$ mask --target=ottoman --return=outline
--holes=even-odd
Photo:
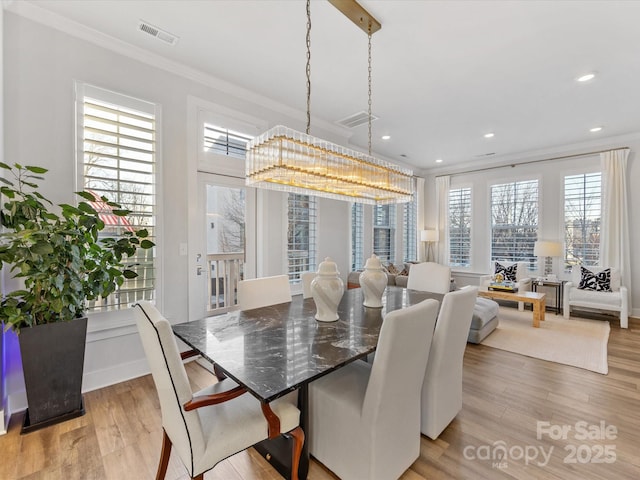
[[[498,320],[497,316],[499,308],[498,303],[490,299],[478,297],[474,308],[472,320],[467,341],[471,343],[478,344],[494,330],[498,324]]]

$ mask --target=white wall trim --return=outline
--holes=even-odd
[[[86,393],[113,385],[149,374],[150,372],[146,358],[135,361],[116,365],[103,370],[99,370],[84,374],[83,379],[82,393]],[[25,389],[11,394],[8,399],[8,406],[7,410],[11,415],[26,410],[28,406]]]
[[[37,6],[27,2],[16,2],[9,5],[6,9],[13,13],[97,45],[140,62],[175,74],[226,93],[301,121],[306,121],[306,112],[290,107],[261,95],[177,62],[168,59],[159,55],[93,29]],[[353,135],[352,131],[322,119],[314,118],[313,124],[332,133],[348,139]]]
[[[105,369],[92,371],[83,375],[83,385],[82,389],[83,393],[89,392],[139,377],[149,374],[150,372],[146,357],[141,359],[122,364],[115,365]]]
[[[625,146],[625,143],[640,140],[640,132],[632,133],[567,145],[561,145],[533,151],[516,153],[498,156],[490,163],[483,164],[481,168],[505,167],[509,167],[523,162],[541,160],[558,156],[579,154],[582,152],[588,152],[594,149],[604,149]],[[468,171],[477,169],[478,165],[477,161],[465,162],[456,165],[422,169],[415,169],[415,175],[433,175],[431,176],[464,174]]]

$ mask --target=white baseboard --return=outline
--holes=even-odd
[[[115,365],[109,368],[86,373],[83,378],[83,393],[88,392],[109,386],[135,378],[151,373],[150,372],[146,358],[127,363]]]
[[[146,359],[146,357],[137,361],[116,365],[109,368],[84,374],[82,392],[85,393],[139,377],[150,373]],[[12,393],[7,400],[6,418],[3,423],[5,429],[12,414],[27,410],[27,404],[26,391],[21,391]],[[4,433],[0,429],[0,434]]]
[[[7,433],[8,422],[6,416],[5,418],[5,413],[3,408],[1,411],[0,409],[0,421],[1,419],[0,428],[0,435],[3,435]]]

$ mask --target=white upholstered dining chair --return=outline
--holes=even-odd
[[[438,307],[437,300],[429,299],[410,307],[390,312],[384,319],[379,337],[376,355],[372,365],[360,360],[349,364],[309,384],[310,412],[309,443],[310,453],[343,480],[390,480],[399,478],[420,455],[420,393],[433,333]]]
[[[437,320],[422,388],[421,432],[432,439],[436,439],[462,409],[462,385],[463,359],[477,295],[478,287],[466,286],[460,290],[449,293],[444,296]]]
[[[238,282],[237,297],[239,309],[244,311],[271,305],[290,302],[292,301],[288,275],[279,275],[277,276],[263,277],[254,279],[242,280]]]
[[[293,437],[292,478],[297,478],[298,465],[304,441],[304,434],[299,425],[300,412],[296,406],[296,394],[283,397],[270,403],[265,413],[262,404],[242,387],[227,379],[221,381],[196,393],[192,392],[185,368],[170,324],[150,302],[139,302],[134,309],[139,333],[158,394],[162,416],[163,442],[156,480],[164,480],[172,447],[183,463],[192,479],[203,480],[203,475],[222,460],[268,438],[274,438],[282,432],[288,432]],[[277,416],[269,421],[265,418],[271,412]]]
[[[450,267],[433,262],[422,262],[424,263],[413,264],[410,269],[407,284],[407,288],[415,290],[444,294],[450,291],[451,279],[451,271]]]

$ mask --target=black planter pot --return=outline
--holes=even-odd
[[[21,329],[19,339],[27,398],[28,407],[21,433],[25,433],[83,415],[85,411],[81,392],[86,338],[87,318],[83,317],[72,321],[47,324]]]

